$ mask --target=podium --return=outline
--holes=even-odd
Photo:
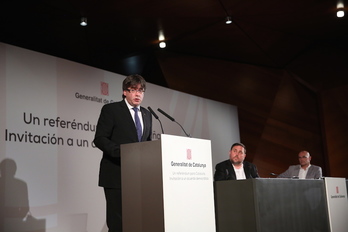
[[[328,208],[328,212],[331,232],[346,232],[348,229],[348,210],[347,191],[347,187],[345,178],[329,177],[325,177],[324,180],[325,184],[326,196],[326,200]]]
[[[233,231],[254,232],[292,232],[296,231],[317,232],[330,232],[325,190],[325,184],[323,180],[281,179],[257,179],[222,181],[218,181],[214,183],[216,214],[217,232],[229,232]]]
[[[122,204],[123,232],[190,232],[194,231],[207,232],[216,232],[215,217],[213,179],[211,153],[211,144],[210,140],[199,139],[168,135],[163,134],[160,140],[121,145]]]

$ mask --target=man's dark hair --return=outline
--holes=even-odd
[[[246,155],[246,146],[244,144],[240,143],[236,143],[232,144],[230,151],[231,150],[233,149],[233,147],[238,146],[242,146],[244,148],[244,152]]]
[[[140,75],[138,74],[134,74],[126,77],[123,82],[123,86],[122,87],[123,91],[127,91],[130,88],[136,88],[136,86],[140,84],[141,87],[145,92],[146,88],[146,82],[144,78]],[[122,93],[122,98],[126,98],[125,97]]]

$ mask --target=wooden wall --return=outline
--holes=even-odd
[[[325,139],[325,148],[328,155],[327,165],[329,170],[328,176],[332,176],[343,177],[348,178],[348,86],[343,86],[336,88],[332,89],[322,92],[319,97],[321,104],[322,109],[321,114],[323,118],[323,135]]]
[[[348,136],[345,132],[348,124],[342,125],[347,119],[348,111],[347,98],[347,88],[343,88],[338,94],[335,90],[320,94],[320,95],[299,82],[299,78],[284,70],[267,68],[232,62],[166,53],[160,53],[157,57],[164,76],[169,88],[210,99],[238,106],[241,141],[247,146],[247,160],[256,164],[262,177],[270,177],[271,172],[280,173],[286,170],[289,165],[298,164],[297,153],[302,150],[308,150],[312,156],[312,163],[322,167],[324,176],[335,176],[348,177],[347,168],[347,158],[342,155],[347,148]]]

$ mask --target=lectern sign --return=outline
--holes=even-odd
[[[162,134],[160,140],[121,145],[122,179],[122,190],[123,232],[216,232],[215,225],[215,219],[211,145],[210,140],[199,139],[168,135]]]
[[[348,220],[347,222],[348,214],[348,203],[347,196],[346,183],[345,178],[338,178],[326,177],[325,180],[326,195],[327,199],[329,219],[330,223],[330,228],[331,232],[346,232],[348,227]]]
[[[205,232],[215,232],[214,196],[213,195],[213,181],[211,151],[211,145],[209,140],[196,139],[176,136],[162,135],[162,157],[163,179],[165,218],[165,232],[190,232],[194,231]]]

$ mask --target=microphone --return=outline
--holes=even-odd
[[[156,119],[159,121],[161,128],[162,134],[164,134],[164,132],[161,121],[160,120],[156,113],[154,112],[150,106],[148,106],[148,109],[150,112],[155,118]]]
[[[150,106],[148,106],[148,109],[151,113],[156,119],[160,119],[159,118],[155,112],[154,112]]]
[[[175,122],[175,119],[173,118],[169,115],[159,108],[158,107],[158,111],[168,118],[169,119],[174,122]]]
[[[176,122],[174,118],[169,115],[159,108],[157,110],[169,119],[174,122],[178,124],[181,128],[187,137],[192,137],[188,134],[187,134],[183,127],[177,122]]]

